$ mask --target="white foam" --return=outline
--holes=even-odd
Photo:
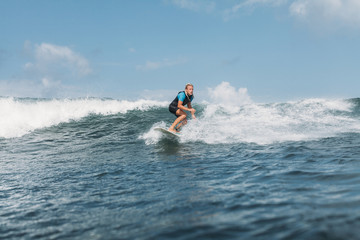
[[[237,90],[228,83],[224,82],[213,89],[209,88],[209,98],[212,102],[204,102],[205,107],[204,111],[199,115],[197,120],[192,120],[182,130],[181,142],[194,142],[199,141],[211,144],[245,143],[269,144],[274,142],[295,141],[303,141],[336,136],[337,134],[349,132],[360,132],[360,120],[356,118],[351,117],[352,105],[349,101],[341,100],[317,99],[306,99],[301,101],[280,103],[264,104],[254,103],[249,96],[246,89],[241,89]],[[150,132],[143,136],[147,143],[156,143],[157,139]],[[196,102],[194,106],[196,109]]]
[[[311,99],[295,102],[268,104],[248,104],[230,111],[225,107],[220,104],[210,104],[205,108],[204,113],[200,116],[198,121],[192,121],[183,129],[182,136],[182,141],[202,141],[210,144],[223,143],[239,143],[244,142],[248,143],[253,142],[259,144],[267,144],[276,142],[309,140],[334,136],[337,134],[347,132],[360,132],[360,121],[352,118],[345,114],[339,114],[339,111],[343,113],[350,112],[351,104],[345,101],[339,100]]]
[[[140,110],[144,111],[154,107],[163,107],[167,105],[167,102],[163,102],[144,100],[132,101],[105,100],[99,99],[84,99],[42,100],[20,100],[12,98],[0,98],[0,137],[9,138],[20,137],[36,129],[48,127],[73,120],[78,120],[91,114],[97,114],[108,115],[120,113],[125,113],[131,110]]]
[[[159,127],[162,128],[167,128],[165,122],[161,121],[162,122],[155,123],[148,132],[145,133],[140,136],[139,135],[139,139],[143,139],[147,145],[151,144],[155,144],[159,142],[161,138],[161,134],[159,131],[155,131],[155,128]]]

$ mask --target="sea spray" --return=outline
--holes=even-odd
[[[294,141],[308,140],[334,136],[339,133],[360,131],[360,122],[350,116],[351,105],[348,101],[338,100],[311,99],[303,101],[287,103],[259,104],[249,104],[239,107],[235,110],[221,105],[208,105],[204,110],[198,121],[193,121],[183,128],[183,141],[202,141],[210,144],[223,143],[229,143],[252,142],[260,144],[267,144],[275,142]]]

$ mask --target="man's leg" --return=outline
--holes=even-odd
[[[184,120],[186,120],[187,115],[186,114],[183,110],[179,109],[178,108],[177,112],[176,112],[179,117],[177,118],[168,130],[174,132],[176,132],[175,128],[177,124],[178,124]],[[183,125],[182,123],[181,126]]]
[[[184,120],[180,121],[180,122],[175,128],[175,130],[179,130],[181,127],[186,125],[187,123],[187,119],[185,118]]]

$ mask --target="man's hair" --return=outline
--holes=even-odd
[[[186,90],[188,86],[190,86],[194,87],[191,83],[187,83],[185,87]]]

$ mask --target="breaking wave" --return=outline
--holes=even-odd
[[[120,114],[124,114],[132,110],[146,111],[152,108],[165,106],[167,103],[163,102],[143,100],[133,101],[123,101],[108,99],[98,99],[94,98],[86,99],[29,99],[4,98],[0,98],[0,128],[0,137],[7,138],[20,137],[35,130],[52,126],[71,121],[77,121],[91,114],[105,115]]]
[[[274,103],[257,103],[251,100],[246,89],[236,89],[229,84],[225,82],[212,89],[208,88],[210,102],[194,102],[193,106],[196,110],[197,120],[191,120],[182,130],[180,142],[202,142],[208,144],[248,143],[266,144],[289,141],[304,141],[331,137],[346,133],[360,133],[360,99],[324,99],[314,98],[297,101]],[[111,115],[116,116],[111,120],[118,121],[114,125],[123,123],[116,120],[118,115],[123,119],[127,119],[126,123],[134,129],[138,139],[142,140],[147,144],[157,144],[161,138],[160,134],[154,131],[154,127],[169,127],[175,119],[173,115],[168,112],[168,102],[142,100],[132,101],[94,98],[76,99],[21,99],[9,98],[0,98],[0,138],[14,138],[21,137],[39,129],[56,126],[61,123],[82,121],[88,124],[89,129],[93,127],[93,118],[85,118],[91,115],[97,115],[97,122],[102,122],[102,118]],[[134,111],[140,111],[133,116],[128,115]],[[117,134],[123,135],[128,133],[119,131]],[[114,129],[107,129],[108,132],[117,131]],[[76,128],[76,124],[70,126]]]

